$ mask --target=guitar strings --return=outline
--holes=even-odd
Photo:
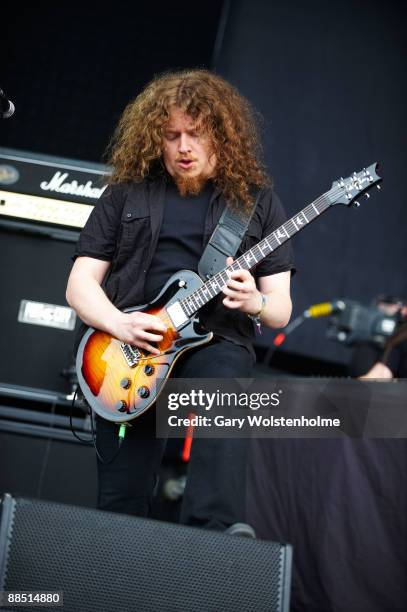
[[[291,236],[285,226],[289,223],[293,221],[294,217],[298,216],[302,213],[311,215],[310,214],[315,207],[318,211],[317,215],[310,219],[307,223],[308,224],[315,220],[318,216],[327,210],[332,204],[327,197],[329,193],[331,197],[335,197],[343,192],[343,188],[339,184],[323,194],[281,225],[280,227],[273,231],[270,235],[263,239],[256,245],[249,250],[250,251],[257,247],[262,243],[268,243],[269,240],[274,240],[278,244],[271,250],[273,251],[283,244],[278,242],[274,235],[279,229],[284,228],[284,229],[288,235],[285,241],[292,238],[299,230],[297,229]],[[236,263],[240,264],[240,263],[248,265],[244,257],[246,253],[242,255],[232,264],[216,274],[210,279],[212,282],[212,288],[217,292],[209,299],[212,299],[223,290],[219,287],[224,287],[218,281],[225,281],[222,277],[222,273],[238,269],[233,267]],[[197,299],[205,299],[208,301],[206,296],[201,297],[203,288],[207,286],[208,280],[206,283],[194,291],[188,296],[179,302],[186,308],[188,307],[183,300],[193,301],[197,301]],[[203,306],[198,304],[191,314],[187,312],[188,316],[192,316],[196,312]],[[218,291],[213,286],[213,280],[218,286]],[[367,188],[360,189],[358,195]],[[209,288],[203,290],[206,291],[211,295]],[[373,186],[373,183],[369,183],[368,187]],[[255,266],[251,266],[247,269],[250,269]],[[320,205],[323,205],[320,210],[319,207]],[[263,255],[262,259],[267,257]],[[351,203],[350,199],[347,204]],[[303,229],[304,225],[300,228]]]

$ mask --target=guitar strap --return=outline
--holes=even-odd
[[[239,210],[233,209],[228,205],[226,205],[218,223],[214,230],[198,264],[198,272],[202,279],[205,281],[226,267],[225,259],[229,256],[234,256],[237,252],[247,229],[259,200],[261,190],[259,188],[255,195],[255,201],[249,213],[244,210]]]

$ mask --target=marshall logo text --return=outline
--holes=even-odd
[[[40,185],[41,189],[45,191],[50,191],[91,198],[94,199],[98,199],[106,188],[106,186],[99,188],[93,187],[91,179],[85,183],[87,184],[79,184],[77,180],[73,180],[70,182],[65,182],[69,176],[68,172],[62,173],[58,171],[54,175],[50,181],[42,181]]]

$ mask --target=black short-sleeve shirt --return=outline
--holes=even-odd
[[[86,256],[112,262],[103,284],[107,296],[118,308],[122,309],[144,303],[148,272],[158,243],[166,205],[170,206],[174,198],[173,184],[168,184],[168,180],[123,184],[108,186],[97,203],[80,236],[74,257]],[[252,342],[254,336],[253,323],[244,313],[226,308],[222,303],[223,293],[212,300],[200,313],[202,322],[217,335],[244,346],[253,354]],[[278,196],[271,189],[265,189],[261,193],[255,210],[236,257],[243,253],[284,223],[286,216]],[[252,273],[257,278],[290,270],[294,272],[294,260],[290,243],[286,242],[257,265]],[[218,222],[225,205],[222,195],[214,188],[206,191],[209,199],[205,215],[201,248],[202,252]],[[188,232],[188,225],[180,218],[176,224],[176,232]],[[202,202],[199,209],[202,216]]]

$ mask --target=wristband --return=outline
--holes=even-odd
[[[261,321],[260,317],[266,306],[267,300],[265,295],[261,293],[262,302],[260,310],[255,314],[254,315],[250,314],[248,314],[249,318],[254,322],[257,327],[258,333],[261,334]]]

